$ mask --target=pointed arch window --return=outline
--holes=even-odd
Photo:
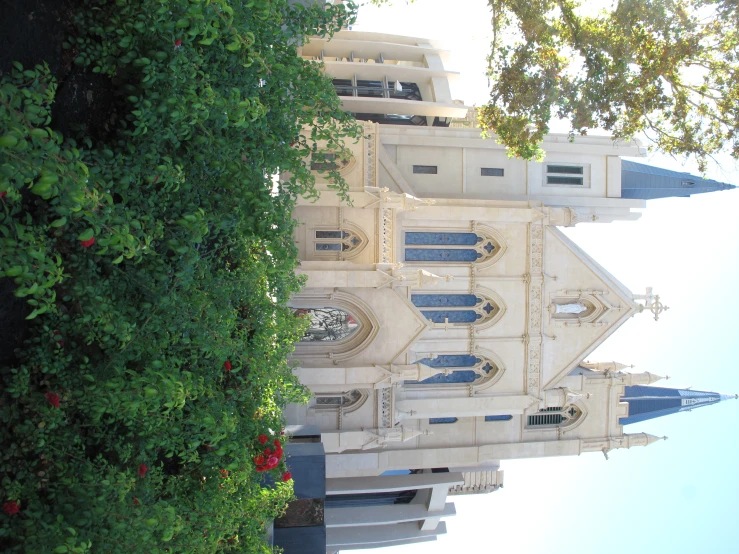
[[[363,395],[360,391],[355,389],[341,394],[332,395],[330,394],[323,394],[315,396],[315,402],[314,407],[319,408],[336,408],[340,407],[347,408],[360,401]]]
[[[297,308],[292,310],[294,314],[301,317],[305,317],[310,319],[310,325],[300,342],[341,341],[350,337],[359,330],[360,325],[356,319],[348,312],[342,309],[333,307],[325,307],[321,308]]]
[[[316,152],[312,154],[310,166],[311,170],[319,172],[326,172],[337,171],[341,174],[347,173],[355,166],[355,160],[352,154],[347,151],[340,152],[332,151],[326,152]]]
[[[427,319],[436,324],[451,324],[460,325],[481,323],[496,317],[500,308],[491,301],[480,295],[474,294],[411,294],[411,301]]]
[[[451,355],[440,355],[433,358],[424,358],[415,362],[434,368],[443,368],[443,371],[439,373],[421,381],[406,380],[404,384],[413,385],[417,384],[422,385],[449,384],[474,383],[493,375],[497,372],[496,366],[484,358],[468,354],[464,355],[453,354]]]
[[[582,414],[581,410],[575,406],[570,405],[563,407],[552,407],[540,410],[538,413],[527,416],[527,427],[558,427],[568,425],[575,422]]]
[[[405,261],[410,262],[468,262],[473,263],[486,261],[496,255],[500,247],[494,239],[487,237],[482,233],[472,232],[424,232],[407,231],[404,239],[405,249]]]
[[[350,230],[330,229],[324,230],[314,230],[314,236],[315,240],[314,245],[315,250],[321,252],[342,252],[347,253],[352,251],[361,249],[363,245],[363,239],[356,233]]]

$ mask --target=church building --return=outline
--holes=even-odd
[[[455,513],[447,495],[490,492],[504,485],[502,467],[506,459],[573,455],[652,445],[660,438],[640,432],[636,424],[647,419],[718,402],[730,397],[714,393],[654,386],[662,377],[649,372],[633,373],[623,363],[587,363],[589,355],[631,317],[661,317],[667,308],[651,289],[634,294],[565,235],[560,228],[637,219],[648,200],[729,189],[733,186],[622,159],[645,154],[639,142],[617,143],[606,137],[548,136],[543,145],[547,157],[540,163],[507,158],[504,147],[480,136],[472,110],[451,97],[449,83],[456,75],[444,66],[448,54],[426,39],[342,30],[330,42],[320,39],[304,44],[301,56],[323,62],[346,109],[364,122],[364,138],[348,146],[351,154],[326,151],[307,162],[316,173],[320,199],[300,201],[293,215],[299,222],[294,235],[307,285],[290,303],[296,315],[310,319],[310,328],[295,349],[296,373],[314,395],[310,403],[286,408],[288,424],[318,426],[326,453],[326,524],[329,550],[379,547],[432,540],[445,529],[442,519]],[[349,185],[350,205],[328,187],[327,170],[338,170]]]

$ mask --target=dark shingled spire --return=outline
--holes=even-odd
[[[737,188],[732,185],[692,175],[688,173],[668,170],[626,160],[622,160],[622,170],[621,197],[633,199],[649,199],[673,197],[687,197],[696,194]]]
[[[715,392],[697,391],[686,389],[675,389],[660,387],[637,385],[635,386],[626,386],[621,402],[626,402],[629,406],[628,416],[620,418],[619,423],[623,425],[631,424],[682,411],[689,411],[695,408],[713,404],[731,398],[736,398],[736,395],[723,395]]]

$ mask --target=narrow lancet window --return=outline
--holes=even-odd
[[[419,308],[422,314],[433,323],[444,324],[450,323],[455,324],[470,324],[484,321],[496,314],[497,307],[490,301],[480,296],[473,294],[411,294],[411,300],[414,305]]]
[[[414,232],[405,232],[405,261],[412,262],[479,262],[487,259],[496,253],[498,247],[493,240],[484,237],[477,233],[467,232]]]

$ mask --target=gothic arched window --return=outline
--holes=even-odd
[[[494,365],[485,359],[474,355],[454,355],[440,355],[433,358],[427,358],[421,359],[416,362],[434,368],[444,368],[444,371],[430,377],[421,381],[414,381],[406,380],[403,384],[448,384],[473,383],[489,376],[495,373],[497,369]]]
[[[493,302],[478,294],[411,294],[411,301],[427,319],[436,324],[453,324],[458,325],[483,323],[498,315],[499,308]]]
[[[349,313],[343,309],[331,307],[325,307],[321,308],[299,308],[293,309],[293,313],[298,316],[310,318],[310,326],[308,328],[300,342],[339,341],[345,339],[357,332],[360,326],[356,319]]]
[[[497,254],[500,247],[495,240],[483,233],[473,232],[426,232],[406,231],[405,236],[405,261],[410,262],[480,262],[485,261]]]
[[[356,162],[354,158],[349,151],[340,152],[330,151],[325,152],[316,152],[312,154],[310,166],[311,170],[321,172],[338,171],[341,175],[349,172],[354,166]]]
[[[581,410],[575,406],[566,406],[564,407],[553,407],[542,409],[537,413],[527,417],[527,427],[557,427],[571,424],[575,422],[582,414]]]
[[[334,229],[332,230],[315,230],[315,250],[322,252],[348,252],[359,249],[363,246],[363,239],[356,233],[350,230],[344,230]]]
[[[362,393],[358,390],[355,389],[341,394],[324,394],[316,395],[314,407],[319,408],[339,408],[337,407],[347,408],[360,401],[363,397]]]

